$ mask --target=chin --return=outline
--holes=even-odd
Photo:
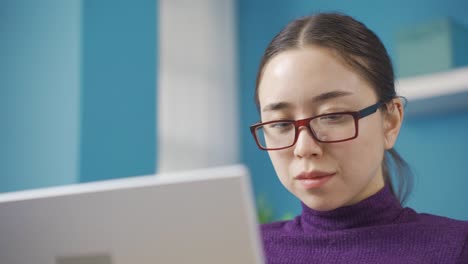
[[[308,201],[303,200],[303,203],[308,207],[314,210],[319,211],[330,211],[336,209],[340,207],[340,205],[335,204],[325,201],[310,201],[314,199],[313,198]]]

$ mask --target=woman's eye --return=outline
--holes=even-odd
[[[327,116],[320,117],[321,122],[322,121],[329,122],[338,122],[344,120],[344,115],[325,115]]]
[[[286,129],[292,127],[292,124],[288,122],[280,122],[278,123],[273,123],[269,125],[270,128],[279,129]]]

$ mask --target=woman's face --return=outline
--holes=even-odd
[[[359,120],[358,138],[338,143],[320,143],[314,140],[310,133],[305,127],[301,127],[296,144],[288,149],[269,151],[269,155],[279,178],[284,186],[310,208],[321,211],[325,211],[357,203],[375,193],[384,186],[381,164],[383,159],[384,150],[392,147],[398,133],[400,121],[386,121],[386,116],[379,108],[377,112]],[[374,104],[378,101],[375,91],[358,75],[345,66],[330,50],[314,46],[286,51],[275,56],[266,64],[259,86],[259,97],[262,122],[285,119],[302,119],[321,114],[344,111],[357,111]],[[311,179],[324,174],[332,176]]]

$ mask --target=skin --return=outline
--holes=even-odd
[[[337,143],[320,143],[315,141],[305,127],[301,127],[298,140],[294,146],[286,149],[268,152],[279,179],[284,186],[307,206],[318,211],[328,211],[341,207],[355,204],[374,194],[384,187],[384,181],[382,173],[382,162],[385,150],[393,147],[398,135],[403,117],[403,106],[400,99],[394,99],[387,104],[388,110],[383,112],[380,108],[376,113],[359,120],[359,136],[353,140]],[[328,49],[315,46],[309,46],[282,52],[274,57],[265,65],[259,86],[259,98],[262,122],[285,119],[301,119],[321,114],[342,111],[358,111],[377,102],[377,96],[373,88],[362,78],[349,67],[344,64],[335,53]],[[295,177],[302,172],[310,172],[316,170],[335,173],[325,184],[317,188],[305,188]],[[330,95],[325,97],[326,92]]]

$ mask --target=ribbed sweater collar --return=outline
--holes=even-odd
[[[303,210],[300,218],[301,224],[305,232],[310,231],[314,232],[321,231],[339,230],[387,224],[392,222],[399,216],[403,209],[398,201],[391,192],[390,188],[387,185],[378,192],[354,205],[342,207],[328,211],[319,211],[311,209],[302,203]]]

